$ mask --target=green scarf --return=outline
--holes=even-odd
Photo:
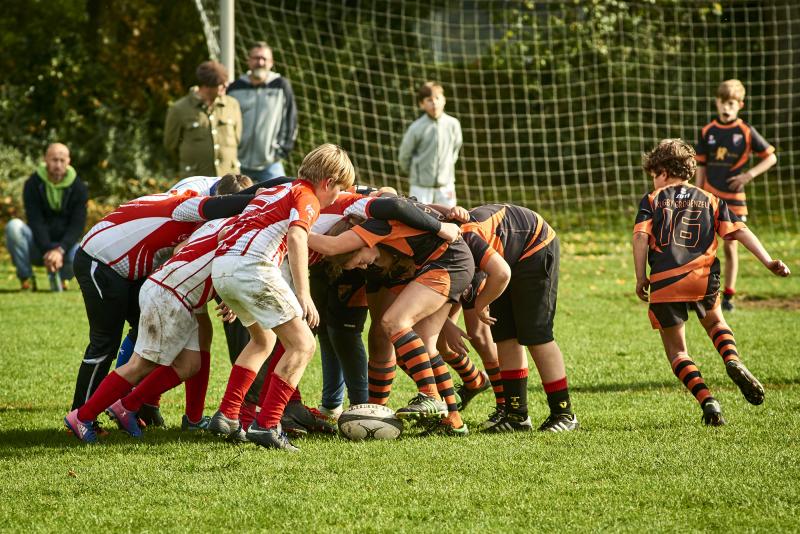
[[[45,163],[41,163],[37,169],[37,173],[40,178],[46,187],[46,195],[49,206],[54,211],[60,211],[64,189],[69,188],[75,181],[77,174],[75,170],[72,166],[68,166],[66,174],[62,181],[57,184],[52,182],[48,178],[48,173]]]

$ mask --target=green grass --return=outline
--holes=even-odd
[[[760,408],[748,405],[727,378],[719,357],[695,319],[688,324],[688,342],[711,390],[722,403],[729,426],[705,429],[696,403],[671,374],[656,333],[650,329],[645,306],[635,298],[627,235],[612,236],[617,242],[577,233],[562,235],[562,274],[555,334],[566,356],[573,401],[583,429],[569,435],[471,435],[464,439],[419,439],[409,433],[397,442],[352,443],[338,438],[299,439],[302,455],[290,455],[249,446],[232,447],[209,436],[183,435],[177,428],[183,407],[182,388],[169,393],[162,402],[169,429],[147,431],[143,440],[135,442],[116,431],[98,447],[83,447],[63,431],[61,420],[70,404],[74,379],[88,334],[80,292],[20,294],[6,262],[0,272],[0,493],[1,531],[50,531],[74,528],[120,531],[217,531],[221,530],[350,531],[440,530],[469,531],[641,530],[796,531],[800,512],[800,372],[798,366],[800,287],[797,278],[776,279],[749,256],[743,256],[739,308],[730,318],[745,362],[765,383],[768,399]],[[220,328],[215,335],[209,408],[220,399],[229,368]],[[763,236],[770,250],[799,274],[800,237],[786,234]],[[301,383],[308,405],[318,403],[321,379],[318,360],[313,362]],[[529,393],[534,423],[546,417],[544,396],[533,372]],[[491,396],[481,395],[463,416],[474,427],[491,411]],[[409,379],[398,377],[391,405],[397,409],[413,392]]]

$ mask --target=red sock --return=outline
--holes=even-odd
[[[257,411],[258,405],[255,404],[246,400],[245,400],[240,408],[239,419],[243,429],[247,429],[255,419],[257,415]]]
[[[145,404],[156,407],[160,407],[161,394],[153,394],[147,396],[149,397],[144,398],[142,403]]]
[[[157,368],[139,383],[134,390],[122,399],[123,408],[133,412],[138,412],[145,400],[156,397],[160,398],[161,394],[179,385],[182,381],[172,366],[162,366]]]
[[[292,395],[295,389],[276,373],[271,378],[269,388],[265,397],[256,421],[261,428],[270,428],[278,425],[284,410]]]
[[[202,417],[205,406],[205,400],[208,386],[210,370],[210,353],[207,351],[200,351],[200,367],[199,371],[185,382],[185,392],[186,402],[185,413],[190,422],[199,422]]]
[[[114,371],[112,371],[99,385],[96,391],[78,411],[78,419],[85,422],[94,421],[101,412],[129,393],[134,386]]]
[[[256,372],[237,365],[233,365],[226,390],[218,410],[229,419],[238,419],[241,405],[243,402],[247,391],[254,381],[256,376]]]

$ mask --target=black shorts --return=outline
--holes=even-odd
[[[463,309],[466,310],[474,309],[475,305],[475,300],[477,296],[483,288],[485,284],[487,276],[486,273],[480,270],[476,270],[472,280],[468,288],[461,294],[460,301]]]
[[[508,286],[502,295],[490,305],[490,314],[498,320],[491,328],[492,335],[495,342],[515,339],[522,345],[528,346],[544,344],[554,340],[553,333],[553,326],[556,307],[560,258],[558,237],[531,256],[519,262],[512,267],[511,278]]]
[[[312,297],[320,315],[320,327],[330,327],[335,329],[359,332],[363,330],[367,315],[366,294],[365,289],[366,281],[362,272],[358,270],[343,271],[338,278],[331,281],[324,263],[314,265],[310,269],[310,287]]]
[[[667,328],[673,327],[684,323],[688,320],[688,316],[690,309],[694,311],[700,320],[704,319],[708,312],[718,307],[721,302],[719,292],[715,292],[708,295],[701,301],[682,302],[650,303],[648,313],[653,329],[661,330]]]
[[[411,278],[405,279],[389,279],[385,277],[378,277],[372,278],[368,274],[366,292],[372,294],[382,288],[386,288],[396,295],[400,294],[405,287],[411,282],[416,282],[430,288],[454,302],[458,302],[462,294],[468,290],[475,272],[474,261],[472,254],[464,241],[459,239],[445,250],[441,256],[428,262],[417,270]]]

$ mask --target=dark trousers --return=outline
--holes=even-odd
[[[107,374],[118,351],[125,322],[129,323],[134,343],[138,332],[139,310],[139,290],[145,279],[132,281],[121,276],[108,266],[96,260],[79,248],[75,255],[74,264],[75,277],[80,287],[84,301],[89,325],[89,342],[79,369],[73,398],[72,409],[76,409],[83,405],[94,392],[99,384]]]

